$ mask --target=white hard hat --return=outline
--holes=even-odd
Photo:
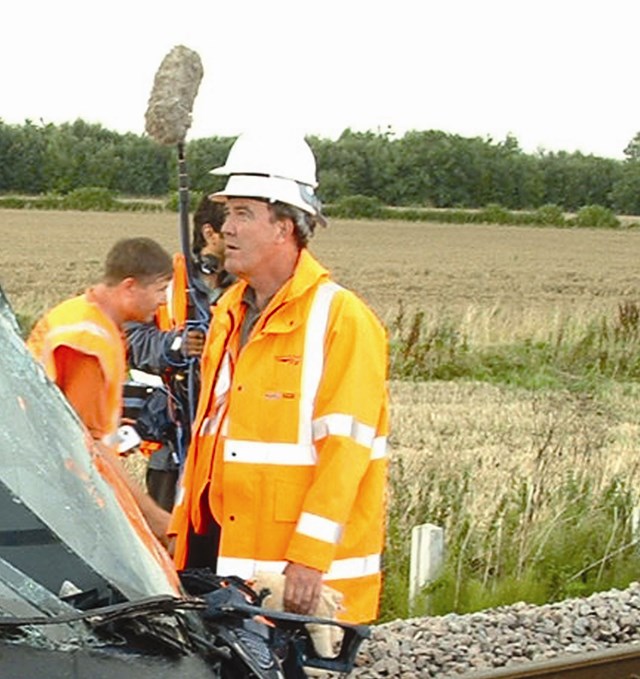
[[[314,194],[314,189],[317,185],[315,159],[311,149],[303,137],[290,135],[259,133],[254,132],[241,134],[236,140],[230,150],[225,165],[211,170],[212,174],[230,176],[224,189],[213,194],[212,198],[237,197],[264,198],[272,202],[279,201],[299,208],[313,215],[319,215],[320,211],[319,202]]]

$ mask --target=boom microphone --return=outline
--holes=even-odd
[[[200,308],[194,288],[196,275],[190,250],[189,233],[189,186],[185,152],[185,136],[191,124],[191,114],[193,105],[203,74],[203,66],[198,54],[182,45],[177,45],[165,57],[156,73],[145,116],[145,128],[150,137],[163,145],[176,145],[178,154],[179,223],[181,247],[186,266],[188,283],[187,328],[209,319],[208,309]],[[187,383],[189,422],[195,418],[196,392],[197,381],[195,359],[190,357],[187,375]],[[177,450],[182,465],[185,450]]]
[[[145,130],[152,138],[164,145],[173,145],[183,143],[191,123],[191,114],[194,102],[203,74],[202,61],[197,53],[182,45],[177,45],[164,58],[156,74],[145,117]]]

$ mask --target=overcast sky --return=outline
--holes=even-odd
[[[235,135],[254,126],[276,125],[334,139],[347,127],[356,130],[391,130],[399,135],[410,129],[437,129],[456,134],[501,140],[511,132],[526,152],[567,150],[621,159],[626,145],[640,129],[639,42],[640,0],[225,0],[115,0],[100,3],[87,0],[7,0],[0,11],[0,119],[9,124],[22,124],[27,119],[59,124],[80,118],[116,131],[143,133],[145,112],[155,73],[166,52],[179,43],[198,51],[206,71],[193,109],[193,123],[187,138]]]

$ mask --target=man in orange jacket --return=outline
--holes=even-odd
[[[225,239],[225,268],[240,278],[215,306],[202,358],[202,383],[191,443],[169,530],[177,568],[205,565],[191,561],[190,534],[220,536],[210,541],[211,563],[220,575],[235,575],[248,579],[261,570],[285,573],[284,610],[310,615],[316,610],[323,582],[344,594],[342,619],[361,623],[377,617],[381,580],[381,555],[384,543],[386,462],[385,447],[388,426],[387,371],[387,338],[380,321],[356,295],[333,282],[328,271],[315,260],[306,247],[317,223],[324,223],[315,194],[315,157],[304,139],[245,134],[236,139],[225,165],[212,172],[229,175],[225,189],[213,195],[225,204],[227,215],[222,231]]]
[[[160,245],[148,238],[131,238],[118,241],[107,254],[103,279],[83,294],[63,302],[46,313],[35,325],[26,343],[34,355],[44,366],[49,377],[58,385],[113,469],[129,487],[154,533],[165,542],[169,514],[158,506],[126,473],[115,458],[121,439],[122,386],[126,376],[126,347],[122,331],[123,323],[134,320],[145,321],[152,319],[159,305],[166,301],[166,290],[172,275],[172,258]]]

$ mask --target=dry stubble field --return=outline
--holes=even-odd
[[[335,220],[312,241],[311,250],[333,271],[337,280],[360,293],[390,327],[402,303],[408,316],[421,309],[429,318],[451,316],[459,320],[478,343],[547,333],[560,318],[572,318],[579,322],[604,314],[615,314],[619,302],[640,302],[640,230],[580,230],[519,227],[391,222],[373,223]],[[594,401],[567,394],[534,394],[502,387],[470,383],[391,383],[393,456],[406,456],[419,478],[454,477],[464,471],[473,473],[474,483],[464,503],[481,518],[491,516],[505,488],[511,487],[516,479],[534,482],[540,470],[540,445],[564,454],[545,461],[550,487],[564,470],[580,469],[602,483],[621,472],[630,482],[638,477],[640,437],[640,391],[633,385],[616,388]],[[112,243],[122,236],[143,235],[154,237],[173,252],[178,246],[176,215],[16,211],[0,210],[0,282],[17,312],[37,315],[48,306],[79,291],[100,275],[100,264]]]

